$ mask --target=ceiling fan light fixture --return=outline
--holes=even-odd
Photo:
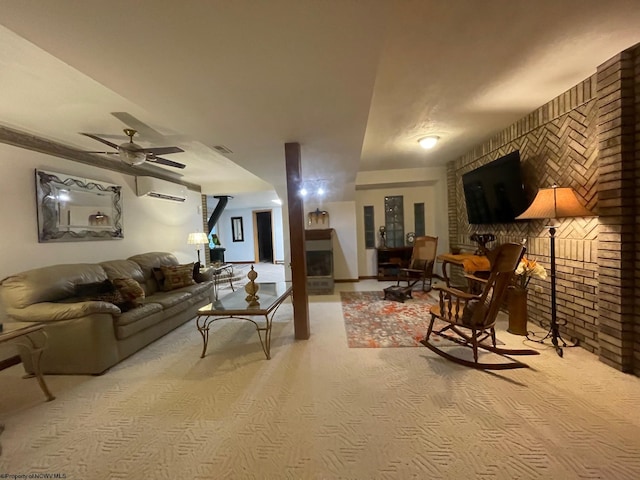
[[[434,147],[439,140],[439,136],[428,136],[418,140],[418,142],[423,149],[430,149]]]
[[[119,158],[125,163],[131,166],[137,166],[143,164],[146,160],[146,154],[144,151],[131,149],[132,146],[139,148],[136,144],[126,143],[127,148],[118,147]]]

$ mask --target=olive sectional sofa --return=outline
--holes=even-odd
[[[194,274],[193,264],[181,265],[173,254],[163,252],[151,252],[122,259],[93,264],[63,264],[38,268],[7,277],[0,284],[0,296],[10,320],[45,323],[48,345],[40,361],[43,373],[72,374],[99,374],[195,316],[198,309],[211,301],[213,283],[210,277],[198,273],[197,266]],[[33,371],[28,358],[24,359],[26,371]],[[118,284],[118,288],[103,288]]]

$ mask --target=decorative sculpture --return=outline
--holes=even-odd
[[[475,233],[470,236],[470,239],[478,244],[478,248],[474,254],[479,255],[485,256],[488,252],[490,250],[486,248],[486,244],[491,242],[495,240],[495,235],[490,233],[486,233],[482,234]]]
[[[386,228],[384,225],[379,227],[380,243],[380,247],[382,248],[386,248],[386,237],[385,239],[386,233]]]
[[[255,283],[255,279],[257,278],[258,274],[254,269],[253,264],[250,270],[247,275],[249,281],[244,288],[248,295],[245,299],[249,304],[249,306],[254,306],[259,305],[258,301],[259,297],[257,293],[259,289],[259,285]]]
[[[321,210],[318,208],[313,212],[308,213],[308,218],[307,227],[310,229],[325,229],[329,228],[329,213],[325,210]]]

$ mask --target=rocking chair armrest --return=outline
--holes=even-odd
[[[434,285],[432,289],[441,291],[441,293],[445,293],[464,300],[470,300],[479,298],[479,295],[468,293],[455,288],[449,287],[445,285]]]
[[[419,274],[423,273],[423,270],[419,269],[407,268],[401,268],[400,267],[399,272],[411,273],[415,273]]]
[[[486,284],[488,280],[487,278],[482,278],[472,274],[464,274],[465,278],[466,278],[469,280],[478,282],[484,284]]]

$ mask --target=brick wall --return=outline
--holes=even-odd
[[[201,195],[201,208],[203,227],[202,231],[208,235],[209,234],[208,223],[207,199],[206,195]],[[209,248],[205,244],[204,249],[204,257],[201,259],[204,265],[210,265],[210,259]]]
[[[557,314],[563,336],[578,339],[582,347],[599,355],[602,361],[618,369],[640,374],[640,301],[634,293],[635,282],[640,280],[640,259],[636,258],[640,228],[636,226],[636,213],[640,206],[640,114],[640,48],[636,46],[621,53],[598,68],[597,73],[515,123],[449,165],[449,191],[450,245],[472,249],[476,247],[468,238],[473,231],[495,233],[498,243],[527,239],[528,256],[533,257],[549,269],[550,265],[548,232],[542,221],[476,226],[468,225],[461,178],[463,174],[514,150],[520,150],[524,179],[529,199],[533,199],[538,188],[556,185],[573,187],[584,206],[598,213],[599,217],[561,220],[556,232]],[[542,325],[550,318],[550,285],[548,281],[533,281],[542,287],[542,292],[529,292],[529,320]]]

